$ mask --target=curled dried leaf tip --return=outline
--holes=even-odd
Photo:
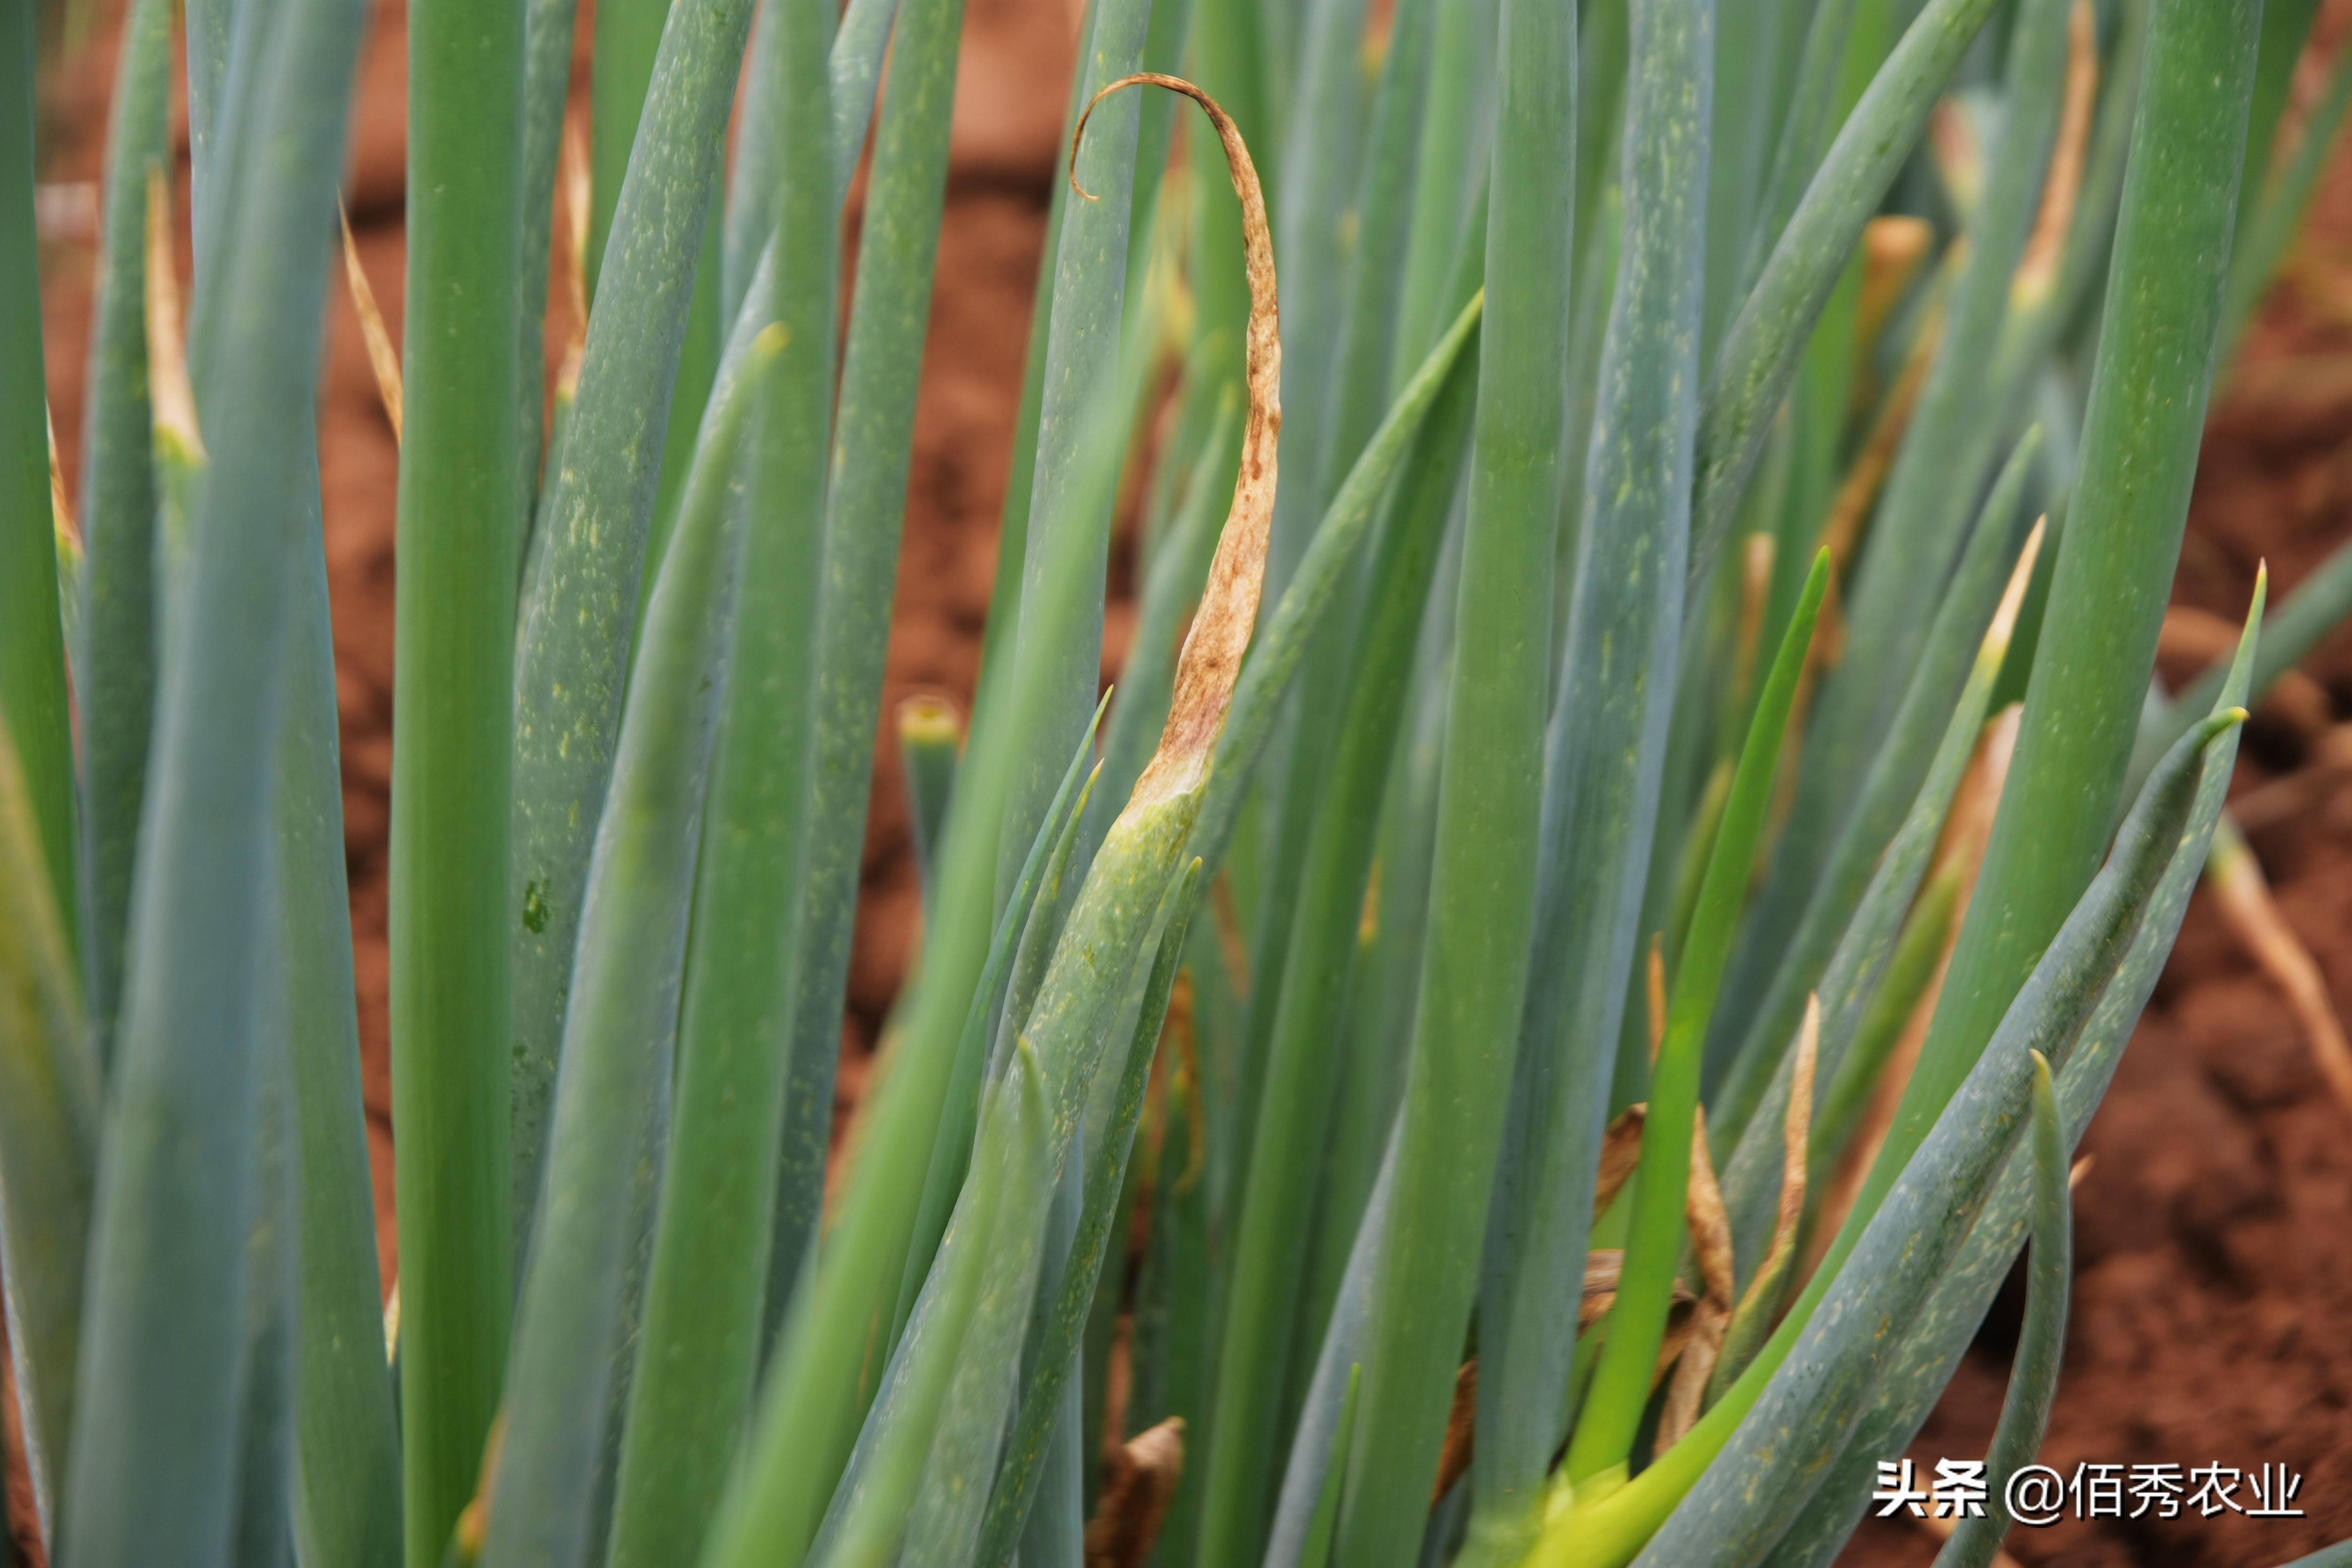
[[[1680,1348],[1657,1429],[1657,1452],[1671,1447],[1696,1423],[1733,1315],[1732,1301],[1736,1282],[1729,1221],[1709,1152],[1704,1108],[1695,1108],[1690,1175],[1685,1197],[1685,1221],[1703,1288]],[[1668,1359],[1662,1346],[1661,1370]]]
[[[1276,483],[1276,449],[1281,420],[1279,403],[1280,350],[1276,275],[1269,227],[1260,182],[1234,121],[1211,96],[1188,79],[1159,73],[1136,73],[1110,82],[1095,94],[1077,121],[1072,140],[1068,174],[1073,190],[1085,200],[1096,200],[1077,180],[1076,161],[1089,116],[1107,96],[1130,86],[1151,85],[1180,92],[1202,106],[1221,141],[1242,211],[1245,273],[1252,300],[1244,354],[1247,412],[1235,489],[1201,601],[1180,655],[1171,710],[1160,741],[1135,789],[1132,805],[1146,805],[1187,793],[1204,779],[1256,617]]]
[[[1728,1217],[1709,1152],[1704,1109],[1695,1107],[1691,1167],[1685,1199],[1685,1217],[1694,1256],[1707,1299],[1729,1309],[1735,1283],[1732,1241]]]

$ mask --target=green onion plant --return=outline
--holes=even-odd
[[[579,355],[548,416],[541,352],[573,0],[412,0],[404,345],[380,351],[400,447],[389,937],[397,1281],[379,1277],[361,1110],[314,414],[361,0],[132,0],[126,11],[89,344],[41,342],[31,6],[0,24],[0,1267],[37,1532],[64,1568],[1800,1568],[1832,1561],[2031,1239],[2027,1320],[1989,1472],[2030,1462],[2051,1411],[2067,1302],[2067,1163],[2147,1000],[2212,842],[2246,705],[2352,609],[2352,554],[2338,556],[2177,699],[2151,681],[2210,384],[2296,226],[2352,94],[2347,63],[2308,112],[2288,104],[2316,6],[2275,0],[1091,0],[1070,88],[977,691],[892,716],[922,884],[921,938],[837,1156],[833,1083],[959,71],[960,0],[604,0],[593,10]],[[43,357],[89,354],[78,531],[44,464]],[[1100,689],[1108,562],[1130,527],[1139,565],[1133,652]],[[194,279],[174,276],[167,104],[185,68]],[[1956,1531],[1938,1563],[1991,1563],[2007,1517]]]

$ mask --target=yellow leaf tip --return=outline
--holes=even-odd
[[[957,716],[953,705],[943,697],[931,693],[918,693],[904,700],[897,709],[898,730],[903,739],[931,743],[952,743],[958,736]]]

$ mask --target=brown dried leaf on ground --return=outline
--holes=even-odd
[[[2281,912],[2256,858],[2240,834],[2225,822],[2208,863],[2206,878],[2224,921],[2283,994],[2294,1013],[2324,1079],[2347,1110],[2352,1110],[2352,1052],[2317,961]]]
[[[1181,1474],[1184,1458],[1184,1421],[1172,1416],[1136,1436],[1108,1456],[1105,1483],[1094,1514],[1086,1526],[1084,1542],[1086,1568],[1136,1568],[1147,1559],[1156,1542]]]

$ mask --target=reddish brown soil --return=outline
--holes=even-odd
[[[2032,1565],[2263,1568],[2351,1532],[2352,1117],[2328,1096],[2289,1014],[2200,895],[2168,973],[2084,1145],[2096,1163],[2077,1194],[2079,1267],[2064,1376],[2043,1460],[2289,1465],[2303,1473],[2306,1520],[2072,1524],[2012,1536],[2014,1554]],[[974,678],[1076,7],[1049,0],[971,0],[885,702],[924,689],[966,700]],[[2290,286],[2273,302],[2212,421],[2176,593],[2182,602],[2236,617],[2266,556],[2275,597],[2352,531],[2352,467],[2338,458],[2352,422],[2352,164],[2338,163]],[[328,560],[332,587],[362,1041],[385,1262],[393,1264],[384,1002],[384,857],[390,752],[394,451],[348,300],[337,290],[321,416]],[[845,1036],[843,1100],[851,1099],[915,934],[916,894],[896,767],[881,742]],[[385,0],[367,51],[348,198],[366,269],[396,335],[402,262],[403,8]],[[2290,923],[2318,955],[2340,1005],[2352,1001],[2352,792],[2253,837]],[[88,244],[64,239],[44,253],[51,396],[65,452],[78,450],[90,269]],[[1979,1455],[1999,1405],[2016,1304],[2005,1299],[1913,1452],[1921,1459]],[[49,181],[96,177],[110,49],[103,45],[58,76],[48,102]],[[2265,715],[2249,734],[2240,789],[2302,764],[2306,742]],[[1844,1557],[1850,1564],[1927,1564],[1935,1543],[1916,1527],[1872,1523]],[[2340,718],[2352,713],[2352,636],[2337,636],[2310,663]],[[550,330],[551,366],[566,327]]]

